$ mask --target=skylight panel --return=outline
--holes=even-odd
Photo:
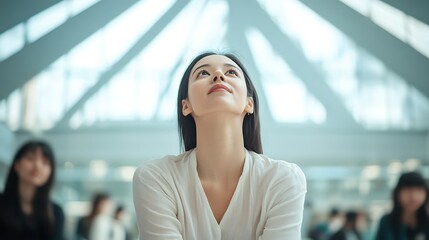
[[[261,33],[255,30],[249,30],[247,36],[255,62],[258,67],[259,73],[264,90],[264,94],[267,99],[270,110],[275,121],[279,122],[300,123],[310,122],[318,124],[323,123],[326,119],[326,111],[323,105],[308,92],[305,86],[299,78],[295,76],[292,70],[275,52]]]

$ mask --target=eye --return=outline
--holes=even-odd
[[[233,75],[238,76],[237,71],[233,69],[231,69],[227,71],[226,74],[231,75]]]
[[[205,70],[200,71],[197,75],[197,77],[209,76],[210,74]]]

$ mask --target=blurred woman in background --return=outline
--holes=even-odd
[[[63,239],[64,219],[64,215],[61,207],[51,201],[50,195],[55,175],[55,158],[51,147],[46,143],[42,141],[29,141],[21,146],[17,152],[14,158],[8,173],[3,194],[0,195],[0,239],[5,240],[9,240],[30,239],[34,240],[41,239],[45,240],[54,239]]]
[[[382,217],[379,226],[376,237],[376,240],[425,240],[429,239],[429,218],[425,208],[428,203],[429,192],[428,187],[423,177],[418,172],[411,172],[402,174],[393,192],[393,208],[392,212]]]
[[[83,240],[89,239],[94,240],[100,239],[101,240],[106,240],[110,239],[111,230],[112,224],[110,216],[108,214],[110,204],[109,195],[105,193],[96,193],[93,198],[91,211],[88,216],[81,218],[78,222],[76,233],[76,239]]]

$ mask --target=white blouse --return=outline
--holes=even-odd
[[[265,156],[247,150],[243,171],[229,205],[219,225],[214,216],[198,176],[195,149],[176,156],[167,156],[161,159],[150,161],[139,167],[134,174],[133,185],[133,197],[141,240],[162,239],[192,239],[207,240],[268,239],[272,240],[277,239],[297,240],[301,238],[301,226],[303,215],[303,208],[306,189],[306,182],[304,174],[297,165],[283,161],[271,159]]]

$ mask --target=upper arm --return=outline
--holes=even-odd
[[[137,218],[140,235],[140,239],[182,239],[181,230],[181,225],[177,217],[177,209],[173,194],[164,178],[157,173],[148,169],[140,168],[134,173],[133,184],[133,197]]]
[[[295,240],[296,239],[301,239],[301,226],[303,218],[303,212],[306,189],[306,182],[304,174],[298,166],[294,165],[293,171],[289,173],[287,177],[281,178],[272,185],[269,196],[271,196],[269,209],[267,211],[267,216],[263,232],[259,238],[260,240],[287,239]]]

